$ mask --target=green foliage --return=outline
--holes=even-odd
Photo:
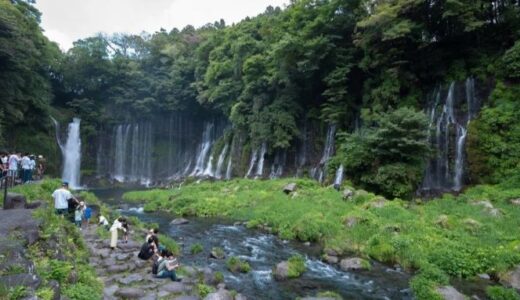
[[[490,300],[519,300],[520,296],[515,289],[510,288],[506,288],[499,286],[490,286],[486,289],[486,293]]]
[[[342,300],[343,298],[338,294],[334,292],[330,291],[324,291],[326,292],[321,292],[317,293],[316,297],[321,298],[327,298],[337,300]]]
[[[511,79],[520,80],[520,40],[515,43],[513,47],[506,51],[502,59],[503,60],[503,64],[505,68],[504,72],[504,76]]]
[[[242,260],[234,256],[232,256],[227,260],[226,265],[229,271],[230,271],[234,273],[240,272],[238,273],[248,273],[251,269],[251,268],[248,262]]]
[[[214,277],[215,281],[217,284],[220,283],[224,282],[224,276],[222,272],[217,271],[217,272],[214,273]]]
[[[100,293],[100,291],[95,287],[82,283],[77,283],[75,284],[66,286],[63,292],[63,294],[71,299],[84,300],[94,300],[99,299]]]
[[[374,125],[361,134],[343,134],[340,138],[340,143],[336,159],[344,164],[347,175],[357,184],[371,189],[388,197],[402,198],[409,199],[419,183],[424,159],[428,152],[428,146],[426,138],[427,121],[424,114],[405,107],[391,112],[379,115]]]
[[[199,283],[198,285],[197,283],[196,289],[198,294],[201,298],[205,298],[206,296],[214,291],[214,288],[210,286],[203,284]]]
[[[202,244],[198,243],[196,243],[192,245],[190,249],[190,253],[193,255],[195,255],[199,253],[203,252],[204,248],[203,248]]]
[[[39,299],[46,300],[52,300],[54,296],[54,291],[50,288],[40,288],[36,291],[36,295]]]
[[[291,278],[295,278],[299,277],[304,273],[306,269],[305,265],[305,261],[303,257],[299,255],[294,255],[289,258],[288,263],[288,277]]]
[[[503,181],[511,177],[520,168],[520,154],[517,150],[520,146],[520,106],[516,96],[520,93],[520,88],[516,86],[507,86],[502,82],[498,82],[491,96],[491,101],[490,105],[483,108],[478,118],[470,123],[468,143],[467,148],[469,167],[472,179],[476,182],[484,182],[495,183]]]
[[[28,295],[28,291],[26,287],[24,286],[17,286],[9,288],[7,298],[10,300],[15,300],[22,299]]]

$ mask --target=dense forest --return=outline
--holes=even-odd
[[[358,185],[391,197],[409,198],[420,183],[427,156],[434,155],[427,142],[428,118],[425,113],[429,93],[440,85],[473,77],[492,86],[491,94],[480,113],[469,125],[467,147],[469,182],[474,183],[498,182],[518,172],[520,157],[520,101],[520,0],[477,1],[459,0],[385,0],[375,1],[353,0],[295,0],[285,9],[269,7],[261,14],[232,25],[220,21],[198,28],[166,29],[150,34],[133,35],[121,34],[95,36],[76,41],[71,49],[64,53],[44,36],[39,25],[40,14],[29,0],[0,0],[0,143],[5,147],[42,152],[56,162],[58,158],[50,115],[62,120],[75,116],[81,117],[83,141],[94,141],[100,131],[112,124],[130,120],[143,120],[174,112],[220,116],[229,121],[232,133],[242,135],[251,149],[263,143],[267,144],[269,153],[288,148],[301,136],[302,122],[310,122],[324,129],[329,123],[339,126],[337,154],[330,162],[329,174],[342,163],[349,178]],[[93,164],[93,159],[85,159],[84,164]]]

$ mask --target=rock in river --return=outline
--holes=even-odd
[[[177,218],[173,220],[169,223],[172,225],[180,225],[189,223],[189,220],[182,218]]]

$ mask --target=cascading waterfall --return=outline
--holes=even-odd
[[[255,176],[255,178],[258,178],[263,176],[264,166],[265,161],[265,157],[267,150],[267,144],[264,142],[263,141],[261,148],[256,171]]]
[[[332,156],[334,154],[335,142],[336,125],[331,123],[328,127],[327,133],[326,140],[322,156],[320,160],[319,165],[312,169],[311,170],[311,176],[320,182],[320,183],[324,181],[326,172],[326,165],[328,161]]]
[[[62,179],[68,182],[70,187],[74,189],[80,187],[80,177],[81,155],[80,123],[82,121],[78,118],[74,118],[72,122],[68,125],[68,134],[66,142],[61,148],[64,162],[63,165]]]
[[[305,122],[301,142],[298,149],[298,153],[296,157],[296,176],[299,177],[303,175],[303,169],[307,162],[307,158],[309,149],[308,142],[308,137],[307,122]]]
[[[227,153],[228,149],[228,144],[226,144],[222,150],[219,156],[217,163],[216,171],[215,172],[215,176],[217,179],[221,179],[222,177],[222,170]]]
[[[460,191],[464,184],[465,162],[465,146],[468,134],[467,129],[470,122],[476,115],[480,107],[479,101],[476,96],[475,89],[475,82],[473,78],[468,78],[465,82],[463,90],[454,81],[450,84],[444,99],[444,103],[441,103],[442,97],[442,88],[435,89],[430,106],[427,110],[429,117],[430,130],[428,137],[430,142],[436,153],[435,157],[428,162],[421,188],[421,192],[446,191]],[[433,137],[430,132],[436,132]],[[466,106],[465,110],[462,106]]]
[[[256,163],[259,150],[260,149],[255,149],[252,153],[250,161],[248,170],[245,176],[245,178],[249,178],[251,175],[253,171],[255,164]]]
[[[271,166],[271,171],[269,177],[271,179],[275,179],[280,178],[283,174],[284,167],[286,162],[287,153],[285,150],[281,151],[280,150],[276,152],[274,160],[272,165]]]
[[[196,163],[194,168],[190,176],[211,175],[205,172],[211,173],[211,165],[208,163],[206,166],[206,161],[212,145],[213,144],[212,137],[212,131],[214,127],[214,123],[207,123],[204,130],[202,135],[202,139],[197,156]],[[212,155],[209,159],[212,160]]]
[[[344,168],[343,164],[341,164],[336,171],[334,182],[334,186],[337,187],[341,186],[342,182],[343,182],[344,174]]]

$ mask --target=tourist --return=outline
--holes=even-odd
[[[7,178],[8,166],[8,154],[5,152],[1,152],[0,155],[0,187],[3,187],[5,177],[6,178]]]
[[[31,161],[28,153],[24,153],[23,157],[22,157],[20,162],[22,171],[22,183],[26,184],[29,180],[31,167]]]
[[[115,220],[111,228],[110,229],[111,234],[110,247],[113,250],[115,250],[117,245],[118,235],[118,230],[122,230],[125,231],[125,229],[123,226],[123,222],[127,220],[124,219],[126,218],[120,217],[119,218]]]
[[[92,214],[92,210],[88,205],[84,204],[83,216],[83,220],[86,227],[88,228],[90,223],[90,221]]]
[[[155,229],[150,229],[148,233],[145,238],[145,242],[149,240],[148,239],[152,236],[157,236],[157,235],[159,231],[156,227]]]
[[[32,155],[28,158],[30,158],[30,167],[29,180],[30,182],[33,181],[33,176],[35,171],[36,165],[35,157],[36,156]]]
[[[109,223],[107,219],[106,219],[102,214],[99,218],[98,226],[102,226],[107,230],[109,230]]]
[[[82,221],[82,215],[83,215],[81,207],[82,206],[78,206],[75,211],[74,219],[76,226],[80,228],[81,231]]]
[[[124,227],[123,239],[123,243],[128,243],[128,239],[129,229],[128,221],[126,219],[122,224],[123,229]]]
[[[55,190],[52,194],[52,196],[54,199],[55,210],[56,214],[61,215],[63,216],[67,214],[69,206],[69,200],[71,200],[77,203],[78,201],[71,193],[68,188],[68,182],[63,182],[61,187]]]
[[[156,252],[157,254],[157,248],[155,244],[154,240],[151,236],[146,243],[145,241],[145,243],[142,246],[140,251],[138,254],[138,258],[142,259],[143,260],[148,260],[153,257]]]
[[[8,167],[9,185],[14,186],[18,172],[18,165],[21,159],[19,154],[21,153],[17,152],[10,155],[8,161]]]
[[[45,160],[43,156],[41,155],[38,156],[37,165],[37,170],[38,178],[41,179],[43,178],[43,176],[45,169]]]
[[[160,262],[157,269],[157,273],[156,277],[159,278],[171,278],[172,281],[181,281],[177,278],[176,274],[175,269],[179,267],[179,264],[173,254],[169,251],[167,251],[165,257]]]

